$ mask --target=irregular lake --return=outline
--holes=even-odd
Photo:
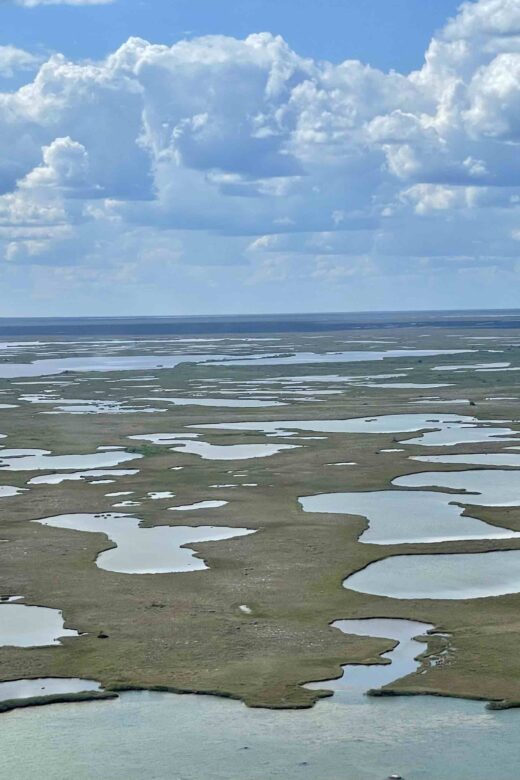
[[[486,523],[476,518],[462,516],[464,509],[451,502],[474,502],[469,496],[445,494],[439,492],[386,490],[388,491],[339,493],[323,494],[300,498],[300,503],[305,512],[332,513],[362,516],[369,521],[369,528],[360,535],[359,541],[363,543],[382,544],[427,543],[468,539],[499,539],[520,537],[520,533]]]
[[[116,548],[100,553],[96,561],[98,567],[107,571],[130,574],[151,574],[200,571],[209,568],[202,559],[196,558],[192,550],[183,548],[183,545],[212,541],[226,540],[255,533],[254,530],[243,528],[215,527],[179,527],[161,526],[149,528],[140,527],[140,519],[122,514],[106,513],[108,514],[73,514],[47,518],[33,521],[46,526],[71,530],[103,534],[116,544]]]
[[[205,398],[197,397],[189,398],[157,396],[152,398],[137,399],[139,400],[159,402],[180,406],[198,406],[211,407],[234,408],[259,408],[281,406],[287,405],[282,402],[274,400],[229,399],[221,398]]]
[[[393,434],[426,431],[420,437],[408,440],[403,443],[429,446],[436,445],[451,445],[467,442],[479,442],[518,435],[516,431],[506,427],[493,427],[475,417],[449,414],[438,416],[434,414],[413,414],[376,416],[368,418],[360,418],[325,420],[299,420],[263,421],[191,425],[191,428],[211,430],[258,431],[268,435],[287,435],[293,430],[333,433]]]
[[[434,487],[459,491],[466,491],[470,495],[456,496],[451,496],[451,501],[462,501],[467,504],[502,507],[511,506],[520,506],[520,480],[517,470],[501,470],[497,469],[489,470],[480,469],[471,471],[433,472],[427,472],[407,475],[399,477],[393,480],[392,484],[399,487],[415,488],[420,487]]]
[[[0,449],[0,470],[15,471],[52,470],[78,470],[105,469],[126,462],[142,458],[140,454],[117,451],[111,452],[98,452],[90,454],[70,455],[53,455],[48,451],[42,450],[37,453],[23,454],[23,450],[17,451],[21,454],[10,456]]]
[[[0,488],[0,498],[6,498],[15,496],[20,494],[24,492],[24,490],[16,487],[2,485]]]
[[[76,678],[40,678],[36,679],[22,679],[14,681],[4,682],[0,682],[0,701],[5,701],[13,699],[24,699],[36,697],[43,697],[55,695],[66,694],[81,693],[89,691],[100,691],[101,687],[99,683],[95,681]],[[38,776],[40,776],[50,777],[45,773]],[[2,765],[2,758],[0,758],[0,768]],[[38,775],[36,771],[35,777]]]
[[[0,378],[13,378],[47,376],[69,372],[109,372],[166,369],[171,369],[182,363],[211,363],[222,366],[259,365],[279,365],[309,363],[327,363],[377,361],[388,358],[425,357],[443,355],[463,354],[474,351],[470,349],[458,350],[427,350],[408,349],[404,350],[370,351],[356,351],[332,353],[298,353],[290,355],[251,355],[244,358],[236,358],[232,355],[204,354],[153,355],[111,356],[106,355],[40,359],[30,363],[0,363]]]
[[[0,605],[0,645],[23,647],[34,647],[60,644],[59,638],[78,636],[78,631],[65,629],[62,613],[58,610],[48,608],[11,603]]]
[[[510,594],[520,592],[520,550],[510,550],[485,553],[394,556],[370,564],[364,569],[346,578],[343,583],[345,588],[359,592],[399,599],[446,599],[453,600],[472,599]]]
[[[134,476],[139,473],[138,470],[128,470],[106,469],[104,470],[92,470],[77,472],[68,472],[55,474],[51,474],[34,477],[29,480],[28,484],[59,484],[65,481],[77,481],[95,479],[101,477],[111,477]]]
[[[269,457],[285,450],[295,449],[298,445],[267,444],[259,444],[215,445],[195,440],[200,434],[151,434],[147,435],[130,436],[129,439],[147,441],[162,445],[175,444],[173,451],[192,454],[208,460],[245,460]]]
[[[188,505],[171,507],[169,511],[192,511],[208,509],[212,509],[221,508],[229,503],[226,501],[215,501],[209,500],[195,503]]]
[[[249,709],[239,703],[220,698],[140,692],[124,694],[119,700],[18,710],[2,718],[0,737],[0,769],[8,780],[81,778],[85,780],[102,776],[114,780],[133,780],[173,778],[224,780],[302,780],[382,780],[395,771],[408,780],[507,780],[518,777],[520,711],[493,712],[484,710],[483,703],[435,697],[370,698],[355,692],[339,692],[310,710],[299,712]]]
[[[344,674],[340,679],[308,684],[307,688],[318,690],[323,689],[338,691],[357,691],[363,693],[372,689],[378,689],[413,673],[420,667],[417,657],[424,653],[427,647],[425,643],[416,641],[416,637],[426,635],[434,626],[420,622],[396,619],[378,619],[344,620],[337,621],[331,625],[346,634],[391,639],[398,642],[397,646],[392,650],[382,654],[381,658],[389,660],[391,664],[355,665],[343,665]]]
[[[47,376],[69,372],[115,372],[122,371],[151,370],[162,368],[171,369],[182,363],[201,363],[225,358],[226,356],[197,354],[193,355],[179,353],[173,356],[160,355],[110,356],[106,355],[94,356],[80,356],[42,359],[29,363],[1,363],[0,368],[0,378],[11,378]]]
[[[506,453],[502,452],[500,453],[472,454],[444,455],[438,456],[417,456],[409,459],[421,462],[449,464],[486,465],[493,466],[503,466],[520,467],[520,454]]]
[[[280,365],[315,364],[320,363],[343,363],[380,361],[385,359],[406,358],[422,358],[443,355],[465,354],[476,351],[471,349],[457,350],[430,350],[408,349],[395,349],[380,351],[372,350],[316,353],[310,352],[299,352],[287,355],[252,356],[236,359],[219,361],[222,366],[242,366],[259,365],[263,366]]]

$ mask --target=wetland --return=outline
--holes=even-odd
[[[0,631],[0,694],[8,727],[0,740],[7,768],[23,731],[57,726],[70,710],[70,728],[88,728],[90,748],[104,756],[100,723],[118,732],[127,715],[146,718],[145,734],[168,713],[203,719],[202,732],[215,741],[214,718],[241,719],[240,739],[257,751],[274,751],[281,723],[291,737],[278,771],[297,777],[295,744],[320,723],[336,765],[315,747],[310,763],[320,754],[323,778],[340,778],[338,762],[346,761],[338,723],[348,724],[350,758],[359,778],[389,771],[377,730],[400,717],[404,775],[437,778],[446,756],[428,754],[433,773],[413,775],[413,759],[423,748],[427,725],[413,731],[412,721],[433,725],[459,716],[458,739],[480,732],[484,743],[503,729],[506,745],[520,714],[484,710],[520,706],[520,481],[518,395],[518,372],[486,369],[497,364],[520,368],[518,332],[514,322],[492,323],[485,317],[443,324],[396,322],[388,314],[388,321],[364,322],[369,341],[360,352],[358,325],[304,332],[282,330],[269,337],[250,332],[181,336],[119,333],[103,339],[73,328],[64,335],[25,332],[2,336],[0,374],[0,615],[7,615]],[[266,777],[239,758],[228,758],[229,776]],[[366,774],[354,736],[362,731],[375,756]],[[41,743],[36,752],[49,777],[64,777],[49,766]],[[113,699],[72,705],[71,699],[100,698]],[[474,758],[472,777],[484,777]],[[165,756],[155,755],[158,778]],[[435,385],[437,397],[421,394]],[[60,707],[29,707],[61,701]],[[252,733],[261,726],[264,742]],[[520,750],[509,748],[510,763]]]

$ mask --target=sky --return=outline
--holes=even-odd
[[[0,0],[0,316],[226,314],[517,307],[520,299],[520,0],[478,0],[461,4],[446,0],[171,0]]]

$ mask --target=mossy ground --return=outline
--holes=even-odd
[[[416,471],[459,470],[453,467],[409,461],[409,455],[441,452],[437,449],[408,444],[403,453],[379,454],[418,434],[364,435],[323,434],[323,440],[286,440],[302,446],[269,458],[244,461],[213,461],[128,439],[128,435],[185,431],[187,425],[241,420],[328,419],[416,412],[457,413],[504,421],[513,419],[518,407],[508,401],[486,401],[491,396],[516,396],[515,373],[432,372],[439,363],[514,361],[517,352],[509,349],[502,355],[479,353],[442,358],[404,359],[365,363],[264,367],[181,366],[173,370],[134,372],[135,376],[154,375],[157,383],[181,396],[215,380],[318,374],[386,374],[412,367],[408,377],[397,381],[455,383],[450,387],[427,390],[379,389],[320,383],[319,390],[340,386],[341,394],[264,409],[229,409],[168,406],[162,414],[46,415],[47,407],[22,402],[17,409],[0,410],[0,431],[9,437],[1,442],[8,447],[49,449],[54,454],[88,453],[103,445],[123,445],[145,457],[120,467],[140,469],[136,476],[121,477],[111,486],[76,482],[33,486],[23,495],[0,500],[0,594],[24,595],[26,603],[62,609],[67,627],[83,632],[79,638],[65,639],[60,647],[30,648],[0,647],[0,679],[67,676],[99,680],[108,690],[137,687],[212,693],[240,698],[251,706],[310,707],[321,694],[301,687],[303,683],[337,677],[346,663],[375,663],[394,642],[346,635],[329,626],[336,619],[371,617],[409,618],[431,623],[451,636],[442,663],[431,665],[426,657],[444,651],[447,643],[433,637],[425,647],[426,660],[420,672],[389,687],[393,691],[520,701],[520,595],[465,601],[405,601],[359,594],[343,588],[342,581],[351,573],[387,555],[520,549],[516,540],[380,546],[358,543],[367,521],[351,516],[303,513],[297,497],[322,492],[388,489],[392,478]],[[94,563],[100,552],[112,546],[105,536],[40,526],[30,520],[66,513],[116,511],[106,493],[129,490],[138,501],[150,491],[173,491],[175,500],[144,501],[132,511],[147,525],[222,525],[259,529],[253,536],[192,546],[211,569],[187,574],[125,575],[100,570]],[[113,381],[133,375],[129,373],[66,375],[83,381],[63,388],[62,397],[127,399],[151,396],[151,392]],[[420,338],[421,332],[386,330],[368,334],[367,339],[396,338],[399,345],[462,349],[464,332]],[[520,509],[473,508],[469,514],[520,531]],[[203,440],[221,444],[266,442],[265,436],[252,432],[210,431]],[[217,511],[171,513],[168,506],[222,498],[230,503]],[[472,399],[476,406],[410,405],[422,395]],[[41,388],[1,380],[2,403]],[[0,471],[0,484],[24,486],[35,473]],[[361,347],[340,344],[353,334],[335,334],[319,341],[319,350]],[[497,442],[453,447],[456,452],[495,452],[506,446]],[[284,337],[275,350],[311,347],[304,337]],[[328,465],[355,460],[355,468]],[[235,488],[210,488],[216,484],[238,484]],[[250,606],[251,615],[240,611],[240,605]]]

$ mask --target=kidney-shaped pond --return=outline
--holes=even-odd
[[[343,584],[345,588],[359,592],[398,599],[436,599],[461,600],[506,595],[520,592],[520,550],[511,550],[482,553],[394,556],[369,564],[366,568],[351,575],[344,580]]]
[[[519,533],[487,523],[471,516],[463,516],[464,508],[453,503],[473,502],[473,498],[465,494],[457,495],[431,491],[388,490],[372,492],[358,492],[323,494],[301,498],[300,502],[305,512],[349,514],[368,518],[369,528],[360,535],[359,541],[363,543],[380,544],[427,543],[468,539],[495,539],[520,537]]]

